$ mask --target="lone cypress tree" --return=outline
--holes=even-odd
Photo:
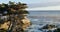
[[[7,16],[7,18],[6,22],[10,21],[8,22],[10,22],[9,26],[7,30],[7,32],[23,32],[25,28],[28,26],[31,24],[29,23],[27,23],[26,24],[29,24],[27,25],[24,24],[26,23],[22,23],[24,22],[21,20],[24,19],[25,15],[26,17],[29,12],[24,9],[27,8],[27,4],[18,2],[19,3],[16,3],[9,1],[9,4],[4,4],[6,3],[0,4],[0,14],[3,14],[0,16]],[[0,22],[5,23],[5,21],[2,22],[1,20]],[[24,25],[26,26],[26,27],[23,27]],[[29,21],[28,20],[28,22],[29,22]]]

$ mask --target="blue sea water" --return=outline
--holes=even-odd
[[[28,30],[28,32],[44,32],[44,31],[39,30],[38,29],[42,28],[43,26],[45,26],[46,24],[52,24],[58,26],[60,28],[60,11],[29,11],[28,17],[32,24],[27,30]],[[58,17],[59,16],[59,17]],[[46,32],[46,31],[45,32]]]

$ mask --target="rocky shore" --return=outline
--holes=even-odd
[[[26,29],[26,32],[33,32],[31,31],[36,32],[60,32],[60,28],[59,28],[56,26],[52,24],[48,24],[44,25],[40,26],[42,25],[32,25]]]

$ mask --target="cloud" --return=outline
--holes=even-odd
[[[25,9],[27,10],[60,10],[60,6],[48,6],[46,7],[42,7],[30,8]]]
[[[51,6],[55,6],[60,5],[60,2],[50,2],[48,3],[38,3],[32,4],[28,4],[28,8],[39,7],[44,7]]]
[[[60,10],[60,0],[54,0],[56,1],[52,0],[47,0],[44,2],[32,4],[28,4],[28,8],[25,10]]]

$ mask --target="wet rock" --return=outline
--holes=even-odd
[[[56,28],[58,29],[53,32],[60,32],[60,28]]]
[[[48,24],[46,25],[41,29],[51,29],[56,27],[57,26],[53,25]]]
[[[52,32],[53,30],[53,32],[57,30],[57,27],[54,25],[46,24],[48,25],[46,25],[43,27],[42,28],[43,31]]]

